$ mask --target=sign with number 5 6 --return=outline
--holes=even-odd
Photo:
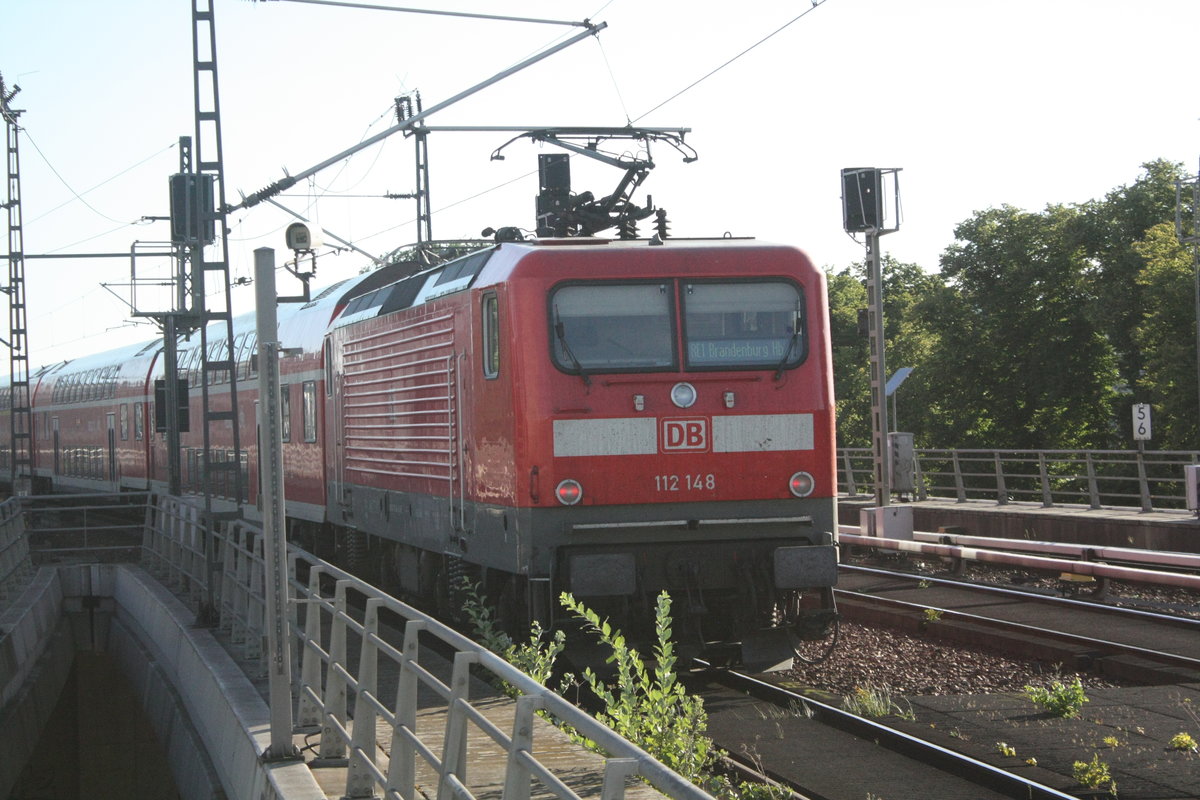
[[[1152,439],[1151,428],[1151,408],[1149,404],[1143,403],[1133,404],[1132,411],[1133,440],[1138,441],[1148,441]]]

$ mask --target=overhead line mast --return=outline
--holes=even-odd
[[[23,228],[20,189],[19,130],[17,119],[22,112],[11,108],[10,102],[21,89],[18,85],[8,88],[0,74],[0,112],[6,124],[8,196],[3,206],[8,211],[8,243],[9,281],[4,290],[8,295],[9,300],[10,404],[10,475],[13,495],[26,496],[32,493],[32,419],[27,332],[27,317],[24,264]]]
[[[194,160],[182,176],[187,184],[190,178],[187,248],[190,271],[191,316],[181,317],[188,330],[199,329],[201,348],[198,381],[201,390],[203,443],[201,481],[204,500],[208,594],[205,611],[209,622],[215,622],[217,611],[216,580],[220,570],[213,536],[219,521],[239,518],[245,497],[245,480],[238,410],[237,375],[229,263],[215,27],[213,0],[192,0],[195,122]],[[226,425],[231,432],[232,456],[218,459],[212,443],[216,427]],[[219,374],[227,377],[228,391],[219,402],[211,390]],[[218,492],[234,504],[234,511],[220,512],[213,509]],[[212,298],[207,297],[206,286],[210,279],[219,284]],[[206,245],[215,245],[218,252],[212,261],[205,257]],[[209,323],[218,323],[215,342],[209,340]],[[176,376],[168,375],[168,389]],[[181,281],[189,273],[181,269]]]

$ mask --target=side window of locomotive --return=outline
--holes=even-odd
[[[317,438],[316,405],[317,401],[315,381],[305,381],[302,385],[302,407],[304,442],[315,442]]]
[[[282,442],[291,442],[291,428],[290,395],[291,388],[289,384],[281,384],[280,388],[282,433]]]
[[[570,373],[591,372],[668,370],[676,367],[673,329],[672,286],[665,283],[641,283],[637,284],[580,284],[560,286],[550,293],[549,306],[551,351],[557,368]]]
[[[484,296],[482,304],[483,376],[488,379],[494,379],[498,377],[500,368],[500,345],[498,303],[498,297],[493,293]]]
[[[332,341],[327,339],[325,343],[324,352],[324,378],[326,393],[326,397],[331,397],[333,389],[333,370]]]
[[[807,355],[808,342],[805,327],[803,296],[799,287],[789,282],[775,281],[700,282],[683,284],[682,297],[686,361],[688,369],[737,369],[792,368],[801,363]]]

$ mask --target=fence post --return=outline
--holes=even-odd
[[[848,495],[853,497],[858,494],[851,457],[849,450],[843,450],[843,455],[844,469],[846,477]]]
[[[388,775],[387,790],[397,790],[403,798],[411,798],[415,796],[416,777],[415,772],[415,756],[416,720],[418,701],[418,679],[417,670],[419,651],[419,633],[427,627],[424,621],[410,620],[406,623],[403,645],[403,656],[397,688],[395,707],[396,724],[394,728]]]
[[[305,611],[304,638],[301,655],[300,684],[298,711],[298,725],[302,728],[319,729],[321,724],[319,704],[307,693],[311,691],[323,699],[324,694],[321,682],[322,663],[318,649],[321,641],[321,598],[320,579],[325,567],[317,565],[310,568],[309,579],[309,588]]]
[[[451,692],[448,700],[444,742],[442,751],[441,770],[437,800],[451,800],[455,796],[450,777],[456,778],[461,784],[466,782],[467,752],[467,714],[464,709],[469,699],[470,666],[478,661],[478,653],[466,651],[455,652],[450,688]]]
[[[403,798],[413,798],[416,786],[416,708],[418,684],[416,680],[416,666],[419,654],[420,634],[427,626],[423,620],[410,619],[404,627],[404,657],[400,664],[400,679],[396,686],[396,727],[391,734],[391,761],[388,765],[388,790],[396,789]]]
[[[631,758],[611,758],[606,761],[601,796],[601,800],[622,800],[625,795],[626,779],[638,774],[638,762]]]
[[[1044,452],[1038,451],[1039,476],[1041,485],[1043,502],[1042,503],[1043,507],[1048,508],[1052,507],[1053,503]]]
[[[957,450],[951,451],[956,495],[956,502],[961,503],[966,502],[966,494],[960,466],[959,456]]]
[[[320,748],[320,759],[340,759],[345,757],[345,744],[335,727],[334,720],[346,721],[347,687],[343,672],[346,666],[346,615],[347,605],[346,592],[350,581],[343,579],[336,582],[333,613],[331,623],[330,648],[325,692],[323,700],[324,712]]]
[[[915,447],[913,452],[914,468],[914,485],[916,489],[916,497],[917,501],[925,501],[928,496],[927,487],[926,487],[920,463],[919,452]]]
[[[1008,502],[1007,490],[1003,471],[1002,460],[1000,455],[1000,451],[993,451],[994,459],[996,483],[997,501],[999,505],[1006,505]]]
[[[1087,475],[1089,492],[1089,505],[1091,509],[1096,509],[1100,508],[1098,488],[1094,462],[1091,453],[1089,451],[1086,456]]]
[[[1137,463],[1139,486],[1141,498],[1141,508],[1142,512],[1150,512],[1152,509],[1150,493],[1144,456],[1144,442],[1138,441]]]
[[[358,672],[352,738],[344,798],[374,798],[374,776],[366,765],[368,761],[373,764],[376,745],[376,715],[371,703],[377,692],[377,674],[378,670],[377,647],[372,637],[378,634],[378,609],[382,602],[382,598],[372,597],[367,600],[364,616]]]
[[[536,695],[523,695],[516,700],[516,708],[508,757],[502,800],[531,800],[531,778],[529,770],[524,766],[517,755],[522,752],[531,753],[533,748],[533,728],[536,711],[541,709],[544,705],[542,698]]]

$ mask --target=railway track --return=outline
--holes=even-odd
[[[1168,742],[1175,733],[1200,727],[1195,708],[1200,696],[1200,621],[1086,601],[882,569],[842,566],[837,599],[842,618],[896,628],[972,648],[981,646],[1018,658],[1038,660],[1055,669],[1096,674],[1125,686],[1087,690],[1088,706],[1075,718],[1058,718],[1041,711],[1019,692],[967,695],[895,697],[896,705],[876,721],[845,711],[818,686],[803,686],[791,676],[749,676],[709,671],[699,689],[709,710],[709,735],[733,757],[806,798],[834,800],[874,798],[1109,797],[1108,788],[1088,789],[1077,779],[1072,766],[1093,757],[1110,763],[1122,798],[1189,798],[1196,797],[1195,754],[1173,751]]]
[[[709,735],[736,761],[809,800],[861,800],[872,797],[899,800],[906,798],[938,798],[942,800],[986,800],[993,798],[1019,798],[1034,800],[1070,798],[1074,795],[999,768],[959,752],[821,702],[756,677],[733,672],[711,670],[700,676],[696,690],[703,698],[709,714]]]
[[[838,604],[843,618],[895,627],[965,645],[1002,649],[1009,656],[1061,665],[1069,671],[1090,671],[1116,680],[1146,684],[1164,684],[1200,680],[1200,620],[1032,592],[860,566],[843,566],[839,579]]]

